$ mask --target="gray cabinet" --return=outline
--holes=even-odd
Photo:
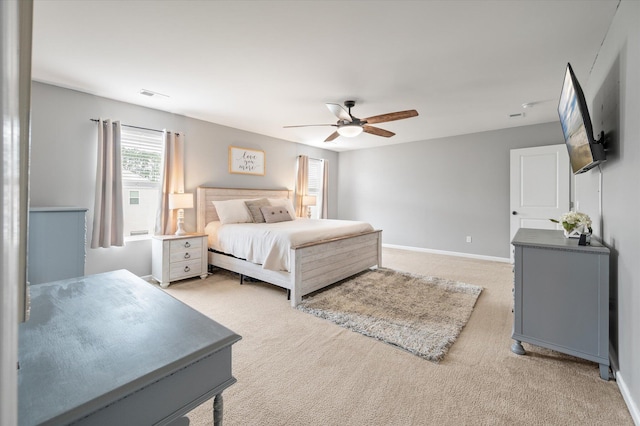
[[[85,260],[86,252],[85,248],[86,230],[86,208],[70,207],[39,207],[30,209],[29,215],[28,259],[27,280],[31,285],[83,276],[85,272]]]
[[[517,232],[512,242],[515,249],[514,303],[513,352],[521,355],[525,353],[521,341],[544,347],[599,363],[601,378],[608,380],[610,363],[608,354],[609,328],[609,250],[594,240],[587,246],[578,246],[578,240],[565,238],[562,231],[529,229],[522,228]]]

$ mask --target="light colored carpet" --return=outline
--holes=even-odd
[[[284,291],[270,285],[249,283],[240,286],[235,275],[216,273],[205,280],[195,279],[172,284],[166,291],[244,337],[233,348],[233,370],[238,382],[224,392],[224,426],[298,425],[634,425],[615,382],[600,379],[597,364],[526,344],[527,356],[517,356],[510,351],[513,316],[511,312],[513,275],[510,264],[390,249],[384,249],[383,264],[389,268],[480,285],[484,287],[468,322],[442,362],[433,364],[391,345],[386,345],[290,307]],[[211,425],[211,402],[206,402],[189,414],[191,426]]]
[[[302,311],[330,321],[348,329],[399,347],[425,359],[436,362],[441,361],[449,348],[454,343],[468,319],[482,288],[477,286],[434,277],[427,277],[384,268],[364,272],[305,298],[297,308]]]

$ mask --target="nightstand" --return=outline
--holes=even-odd
[[[152,236],[152,277],[159,282],[162,288],[167,288],[171,282],[178,280],[199,276],[203,279],[206,279],[208,270],[207,265],[207,234],[189,234],[181,236],[169,235]]]

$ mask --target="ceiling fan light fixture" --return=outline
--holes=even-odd
[[[283,127],[298,127],[321,126],[329,126],[338,128],[326,138],[323,142],[331,142],[340,136],[349,137],[355,137],[364,132],[372,135],[389,138],[395,135],[395,133],[370,125],[375,124],[404,119],[418,116],[417,110],[408,110],[389,113],[373,116],[364,119],[360,119],[351,115],[351,108],[355,106],[355,101],[351,100],[347,100],[344,104],[348,111],[338,104],[330,103],[326,103],[327,108],[339,119],[335,124],[311,124],[307,125],[285,126]]]
[[[350,124],[346,124],[339,127],[338,127],[337,131],[341,136],[348,137],[353,137],[357,136],[362,133],[363,129],[361,125],[351,123]]]

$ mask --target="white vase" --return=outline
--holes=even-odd
[[[578,230],[574,228],[572,231],[570,231],[564,230],[564,236],[567,238],[579,238],[581,234]]]
[[[577,227],[570,231],[564,230],[564,236],[567,238],[580,238],[581,234],[590,235],[588,228],[586,228],[582,225],[577,226]]]

